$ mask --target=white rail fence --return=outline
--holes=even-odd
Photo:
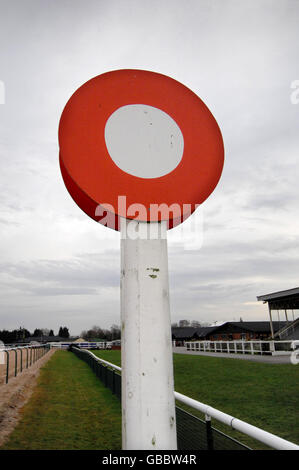
[[[177,392],[174,392],[176,399],[181,402],[203,413],[208,417],[213,418],[226,425],[261,442],[274,449],[279,450],[299,450],[299,446],[293,443],[261,429],[220,411],[210,406],[197,401]]]
[[[19,346],[17,347],[7,346],[0,348],[0,384],[5,383],[7,384],[9,380],[9,377],[15,376],[16,377],[18,373],[22,373],[24,369],[27,369],[32,366],[35,362],[46,354],[50,349],[49,345],[27,345],[25,346]]]
[[[278,450],[299,450],[299,445],[296,444],[281,438],[275,435],[227,414],[208,405],[200,402],[175,391],[174,390],[175,399],[184,404],[205,414],[206,419],[213,418],[222,423],[256,440],[265,444],[271,448]],[[121,371],[121,367],[115,365],[98,357],[90,351],[85,351],[98,361],[109,366],[114,370]]]
[[[78,343],[70,342],[54,342],[48,343],[52,348],[66,349],[71,345],[78,346],[76,347],[87,349],[111,349],[113,342],[106,342],[102,341],[104,342],[82,342]]]
[[[247,341],[243,340],[225,341],[218,340],[216,341],[195,341],[185,342],[184,346],[187,348],[187,351],[216,352],[224,353],[247,354],[252,354],[250,355],[258,354],[263,355],[263,354],[275,356],[282,355],[290,355],[293,351],[299,347],[299,341],[271,341],[255,340]]]

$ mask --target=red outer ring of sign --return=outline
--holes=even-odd
[[[63,178],[68,191],[81,209],[94,219],[118,230],[119,226],[119,217],[135,218],[141,221],[151,221],[168,220],[169,228],[178,224],[194,211],[197,205],[202,203],[212,192],[218,183],[222,171],[224,159],[224,149],[221,133],[216,121],[202,100],[189,89],[180,83],[166,76],[152,72],[140,70],[117,70],[100,75],[88,81],[75,92],[67,103],[62,114],[59,127],[60,165]],[[166,175],[156,178],[142,178],[131,175],[123,171],[113,162],[106,147],[104,133],[106,123],[111,114],[120,107],[130,104],[143,104],[156,107],[170,115],[181,129],[184,139],[184,150],[182,160],[175,169]],[[155,219],[151,218],[149,209],[146,215],[127,215],[127,208],[134,203],[143,204],[147,209],[153,204],[179,205],[169,214],[159,213]],[[112,223],[95,215],[96,208],[100,205],[105,209],[105,203],[113,206]],[[126,196],[126,207],[118,208],[118,196]]]

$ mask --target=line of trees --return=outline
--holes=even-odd
[[[80,335],[83,338],[89,341],[92,340],[101,339],[109,341],[120,339],[121,335],[121,331],[119,325],[114,324],[109,328],[111,329],[104,329],[99,326],[95,325],[91,329],[87,330],[83,330]]]
[[[30,337],[55,336],[53,329],[43,328],[37,328],[32,332],[23,327],[11,331],[7,330],[0,330],[0,340],[5,343],[13,343]],[[119,325],[113,324],[108,330],[96,325],[88,330],[83,330],[80,335],[83,339],[90,340],[101,339],[109,341],[120,339],[121,335],[121,330]],[[199,328],[202,326],[208,326],[209,323],[193,320],[192,321],[186,320],[179,320],[178,322],[172,323],[171,327],[192,327]],[[64,338],[69,338],[70,336],[68,328],[60,325],[57,336]]]
[[[121,338],[121,330],[119,325],[113,324],[109,329],[105,329],[99,326],[95,325],[88,330],[83,330],[80,334],[81,337],[89,341],[102,339],[103,340],[111,341]],[[203,322],[195,320],[190,321],[188,320],[181,320],[172,324],[172,327],[186,327],[190,326],[195,328],[199,328],[205,326],[209,326],[210,324],[206,322]]]
[[[32,337],[51,336],[55,336],[53,329],[43,328],[37,328],[32,332],[23,327],[18,328],[20,329],[11,330],[11,331],[3,329],[4,330],[0,330],[0,340],[5,343],[13,343],[17,341],[26,340],[26,338]],[[65,338],[69,338],[70,334],[68,328],[64,326],[60,326],[58,333],[58,336]]]

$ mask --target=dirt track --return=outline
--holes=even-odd
[[[24,405],[29,399],[36,384],[40,369],[49,359],[55,352],[55,349],[52,349],[44,356],[32,365],[30,368],[26,369],[16,377],[10,377],[8,384],[0,385],[0,446],[3,444],[15,427],[19,419],[21,410]]]

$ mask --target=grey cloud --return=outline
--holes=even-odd
[[[24,279],[29,282],[40,283],[51,283],[57,285],[77,286],[69,291],[75,293],[75,290],[83,286],[86,291],[89,291],[86,286],[95,287],[115,287],[118,283],[118,272],[115,260],[99,256],[94,255],[92,259],[85,260],[84,257],[67,260],[38,260],[29,262],[5,263],[0,263],[0,273],[10,276],[12,280]]]
[[[70,288],[50,287],[31,287],[29,291],[31,294],[41,296],[49,296],[72,295],[95,295],[99,293],[96,289],[88,288],[77,288],[79,287],[74,288]]]
[[[107,326],[119,319],[119,237],[92,222],[77,208],[65,189],[59,173],[57,131],[60,114],[68,98],[86,80],[108,70],[131,67],[152,70],[169,75],[187,85],[203,99],[218,121],[224,137],[226,157],[222,178],[214,193],[204,204],[204,246],[197,252],[184,250],[178,241],[169,244],[170,283],[173,317],[226,319],[243,314],[249,319],[267,315],[259,305],[244,305],[254,300],[257,294],[296,286],[298,277],[298,185],[299,107],[290,104],[290,82],[298,78],[299,43],[298,38],[299,3],[293,1],[275,2],[268,0],[251,1],[167,0],[112,2],[90,0],[87,5],[80,1],[41,2],[37,0],[22,2],[3,2],[0,21],[1,63],[0,79],[5,82],[6,104],[0,106],[0,193],[1,312],[0,325],[14,327],[20,323],[35,327],[37,319],[42,318],[46,326],[67,320],[75,333],[97,322]]]

